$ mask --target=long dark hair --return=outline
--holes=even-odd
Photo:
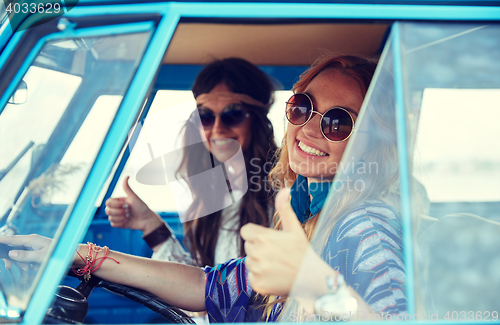
[[[250,140],[243,152],[248,182],[248,190],[241,200],[238,212],[239,219],[238,234],[241,227],[250,222],[266,226],[270,225],[270,214],[274,205],[272,201],[272,190],[267,188],[267,173],[264,164],[270,160],[277,148],[274,138],[273,127],[267,116],[270,107],[274,99],[273,95],[275,88],[266,74],[254,65],[247,61],[239,58],[227,58],[214,61],[206,66],[198,75],[192,89],[195,98],[202,94],[210,92],[217,85],[223,83],[234,93],[245,94],[265,104],[265,108],[244,104],[250,115]],[[191,221],[184,222],[185,238],[185,243],[193,258],[198,265],[214,265],[215,249],[221,225],[222,211],[218,211],[201,218],[197,216],[199,205],[218,199],[213,191],[207,191],[206,185],[187,181],[192,194],[193,202],[186,212],[186,219]],[[221,163],[202,145],[198,129],[192,122],[188,121],[184,127],[184,141],[186,145],[196,143],[190,150],[184,150],[180,166],[177,171],[177,177],[187,178]],[[227,181],[219,177],[214,177],[210,180],[215,189],[218,185]],[[244,255],[243,242],[241,238],[240,255]]]

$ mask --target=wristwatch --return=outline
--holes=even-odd
[[[350,293],[344,279],[343,275],[340,273],[337,277],[337,287],[334,286],[334,281],[329,275],[326,280],[329,292],[317,298],[314,305],[315,313],[325,316],[329,315],[329,318],[337,320],[348,320],[356,315],[357,311],[357,301]]]
[[[164,223],[163,223],[153,231],[147,235],[142,237],[149,247],[152,249],[157,245],[162,243],[167,240],[172,236],[172,233],[168,226]]]

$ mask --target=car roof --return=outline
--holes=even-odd
[[[469,6],[498,5],[500,1],[496,0],[350,0],[349,4],[386,4],[409,5],[456,5]],[[243,3],[270,3],[268,2],[280,3],[346,3],[346,1],[336,0],[317,0],[313,1],[307,0],[275,0],[271,1],[263,0],[221,0],[217,1],[205,0],[178,0],[175,2],[210,2],[223,3],[227,2],[236,3],[240,2]],[[130,3],[139,2],[136,0],[79,0],[77,4],[82,4],[89,3],[95,5],[95,4],[118,3]],[[163,0],[146,0],[141,2],[143,3],[166,2]]]

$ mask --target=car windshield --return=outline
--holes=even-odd
[[[35,233],[57,239],[68,219],[116,114],[126,90],[138,66],[149,37],[149,31],[121,35],[54,40],[46,42],[24,75],[17,92],[2,110],[0,117],[0,200],[1,235]],[[16,262],[8,269],[0,262],[0,305],[10,310],[11,316],[25,309],[44,268],[44,262],[38,270]],[[2,247],[3,258],[7,253],[8,247]],[[45,256],[45,262],[51,257],[50,253]]]

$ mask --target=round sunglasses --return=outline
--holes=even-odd
[[[354,120],[350,112],[348,112],[344,107],[334,107],[322,114],[314,110],[313,104],[311,99],[306,93],[296,93],[286,103],[286,117],[290,124],[297,126],[304,126],[312,117],[313,113],[321,115],[320,128],[322,134],[328,141],[335,142],[342,142],[349,138],[353,131]]]
[[[223,125],[230,128],[235,127],[243,123],[245,119],[251,115],[244,110],[242,105],[237,103],[233,103],[226,106],[220,114],[215,114],[212,110],[204,107],[199,107],[198,112],[200,117],[201,123],[204,129],[208,129],[212,128],[215,123],[216,117],[218,115]]]

